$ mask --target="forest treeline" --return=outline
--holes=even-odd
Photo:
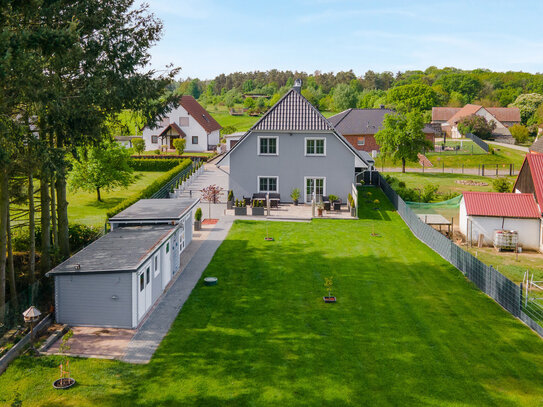
[[[399,104],[409,103],[420,110],[427,111],[434,106],[460,107],[468,103],[479,104],[486,107],[509,106],[525,99],[523,104],[531,104],[523,114],[523,123],[529,125],[538,124],[543,121],[543,113],[533,116],[543,99],[536,96],[528,97],[524,95],[543,95],[543,75],[523,72],[496,72],[486,69],[464,70],[451,67],[439,68],[432,66],[423,71],[381,72],[368,71],[360,77],[351,70],[334,73],[317,71],[313,73],[273,70],[266,71],[240,72],[219,75],[212,80],[187,79],[179,84],[179,88],[182,92],[191,94],[205,104],[223,104],[229,107],[245,102],[243,94],[260,94],[268,96],[262,101],[255,100],[254,105],[260,103],[261,107],[269,107],[292,86],[294,79],[299,78],[303,81],[302,93],[313,104],[321,110],[338,111],[353,107],[364,108],[377,108],[381,106],[395,107]],[[254,107],[252,102],[246,102],[249,108]]]

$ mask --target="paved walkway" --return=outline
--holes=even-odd
[[[497,142],[491,141],[487,141],[488,144],[496,145],[499,146],[516,150],[526,152],[530,151],[529,150],[529,148],[524,146],[520,146],[511,144]]]
[[[201,245],[190,261],[182,271],[140,328],[127,347],[125,355],[121,360],[132,363],[148,363],[174,321],[182,307],[199,280],[203,272],[211,260],[215,252],[226,237],[234,219],[233,217],[224,217],[213,227],[206,240]]]

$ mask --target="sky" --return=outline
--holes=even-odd
[[[240,1],[194,0],[148,0],[151,11],[164,22],[164,37],[151,51],[153,68],[162,69],[169,63],[182,68],[179,79],[192,78],[211,79],[221,73],[241,72],[273,69],[312,72],[319,70],[323,72],[353,70],[359,77],[369,70],[392,72],[450,66],[465,69],[486,68],[497,71],[543,72],[543,35],[540,22],[543,9],[543,1],[460,0],[450,1],[387,0],[383,1],[303,0]]]

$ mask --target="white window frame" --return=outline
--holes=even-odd
[[[257,189],[258,193],[267,193],[269,192],[274,193],[278,193],[279,191],[279,177],[277,176],[257,176]],[[260,188],[260,180],[263,178],[275,178],[276,180],[276,191],[261,191]]]
[[[326,156],[326,137],[305,137],[304,140],[304,154],[305,156],[314,157],[322,157]],[[324,141],[323,146],[323,154],[313,153],[314,154],[307,153],[307,142],[310,140],[315,140],[313,141],[322,140]],[[315,152],[316,150],[316,144],[315,146]]]
[[[257,149],[257,155],[264,156],[278,156],[279,154],[279,137],[277,136],[258,136]],[[261,153],[260,151],[261,139],[272,139],[272,138],[276,140],[276,153]]]
[[[326,196],[327,194],[327,178],[324,176],[304,176],[304,203],[308,202],[307,195],[307,179],[323,179],[323,194],[321,195]]]
[[[365,136],[361,136],[357,137],[357,146],[364,146],[365,144]]]

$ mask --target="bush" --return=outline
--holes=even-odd
[[[228,200],[229,202],[234,200],[234,197],[233,190],[229,190],[227,198],[227,202]]]
[[[202,210],[201,208],[197,208],[197,210],[195,212],[195,220],[197,221],[201,221],[202,217]]]
[[[422,192],[421,197],[422,202],[430,202],[434,199],[437,192],[437,190],[440,188],[436,185],[432,185],[430,184],[425,186]]]
[[[221,133],[223,135],[231,134],[236,132],[237,130],[237,128],[235,126],[231,125],[230,126],[226,126],[222,128]]]
[[[182,155],[184,152],[186,144],[186,140],[181,138],[179,138],[174,140],[173,141],[173,145],[176,150],[178,154],[178,155]]]
[[[512,185],[510,181],[506,178],[501,177],[503,178],[497,178],[493,180],[493,187],[495,191],[500,192],[500,193],[511,192],[512,188]]]
[[[130,159],[129,165],[136,171],[168,171],[174,168],[180,164],[182,160],[180,159]]]
[[[133,140],[132,138],[132,143],[134,151],[139,155],[145,150],[145,142],[143,138],[134,138]]]
[[[102,228],[98,228],[81,224],[69,224],[69,238],[70,248],[72,252],[78,251],[100,237],[102,233]],[[12,236],[12,243],[13,251],[18,252],[28,252],[30,245],[30,240],[28,230],[15,229],[15,230]],[[39,225],[37,225],[35,230],[36,250],[41,250],[41,229]]]
[[[177,166],[167,172],[155,180],[143,190],[136,194],[124,200],[107,212],[106,216],[109,218],[117,214],[141,199],[147,199],[157,192],[180,172],[189,166],[193,162],[189,159],[185,159]]]
[[[529,137],[529,132],[528,128],[520,124],[515,124],[509,128],[511,134],[515,140],[517,144],[521,144],[527,141]]]

